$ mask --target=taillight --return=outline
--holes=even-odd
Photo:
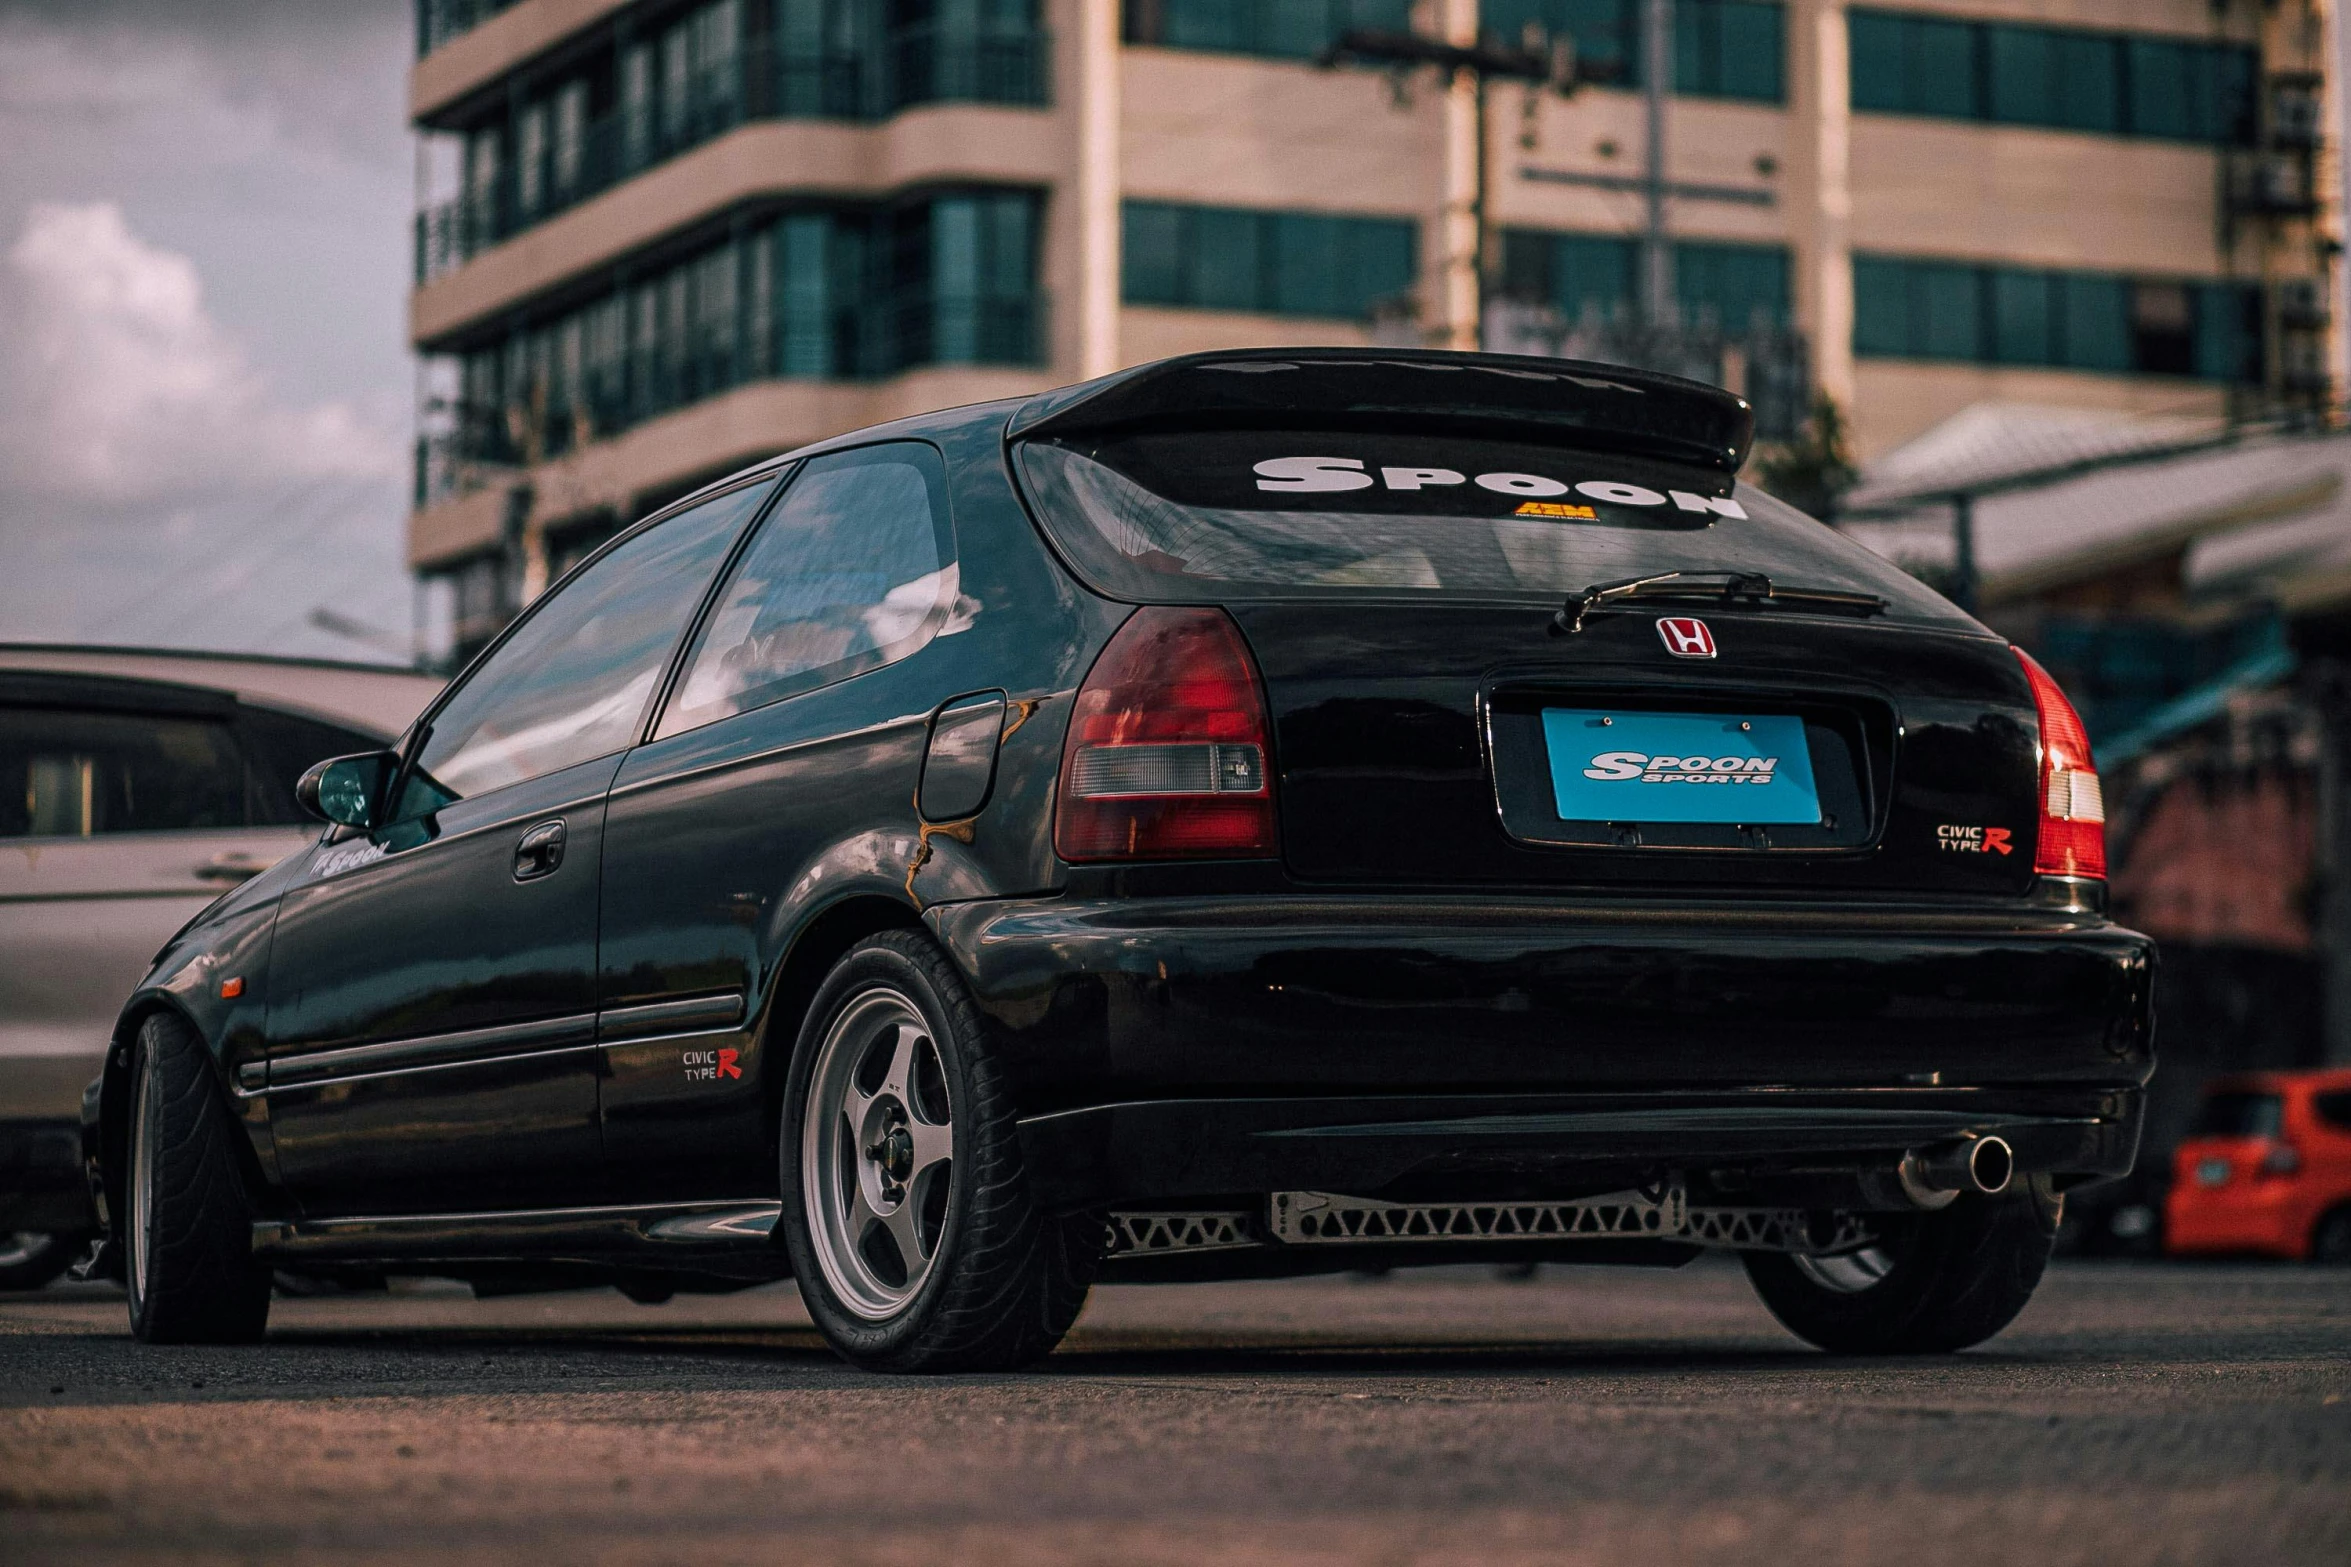
[[[1278,846],[1268,766],[1267,714],[1253,661],[1235,623],[1219,609],[1156,606],[1139,609],[1113,636],[1079,690],[1065,744],[1055,827],[1055,850],[1067,861],[1272,856]]]
[[[2031,687],[2038,712],[2041,738],[2040,811],[2035,867],[2039,874],[2102,878],[2106,877],[2105,818],[2102,791],[2086,730],[2078,714],[2052,677],[2019,647],[2016,652]]]

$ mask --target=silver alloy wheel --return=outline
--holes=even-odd
[[[127,1181],[127,1262],[129,1291],[133,1302],[144,1301],[149,1262],[152,1197],[150,1189],[154,1156],[154,1104],[150,1087],[151,1069],[142,1049],[133,1083]]]
[[[812,1248],[834,1296],[850,1313],[870,1321],[887,1320],[916,1295],[936,1262],[944,1232],[952,1170],[952,1112],[943,1063],[921,1011],[900,991],[882,986],[859,995],[837,1018],[825,1038],[810,1077],[801,1153],[801,1177]]]
[[[59,1237],[48,1232],[16,1231],[0,1236],[0,1269],[18,1267],[36,1260],[59,1243]]]
[[[1798,1253],[1793,1256],[1798,1269],[1814,1283],[1839,1294],[1858,1294],[1880,1283],[1896,1267],[1896,1258],[1883,1247],[1872,1245],[1853,1251],[1822,1257]]]

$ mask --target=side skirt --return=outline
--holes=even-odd
[[[255,1257],[287,1268],[364,1266],[389,1271],[470,1270],[482,1264],[565,1264],[679,1271],[756,1281],[789,1277],[786,1253],[770,1238],[781,1210],[778,1201],[766,1200],[467,1213],[256,1221],[252,1231]]]

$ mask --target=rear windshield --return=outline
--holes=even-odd
[[[1450,437],[1263,431],[1193,431],[1039,441],[1021,447],[1022,471],[1044,527],[1087,583],[1111,597],[1179,602],[1324,595],[1439,596],[1555,601],[1597,584],[1668,571],[1766,573],[1777,588],[1876,594],[1899,619],[1970,628],[1968,618],[1890,563],[1762,492],[1701,470],[1553,447]]]
[[[2233,1092],[2213,1094],[2204,1100],[2190,1135],[2212,1137],[2269,1138],[2278,1135],[2282,1122],[2282,1102],[2279,1095]]]

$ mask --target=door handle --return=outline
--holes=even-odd
[[[562,862],[566,838],[566,825],[562,819],[540,822],[527,830],[518,843],[515,853],[513,875],[517,883],[546,876],[557,870]]]

